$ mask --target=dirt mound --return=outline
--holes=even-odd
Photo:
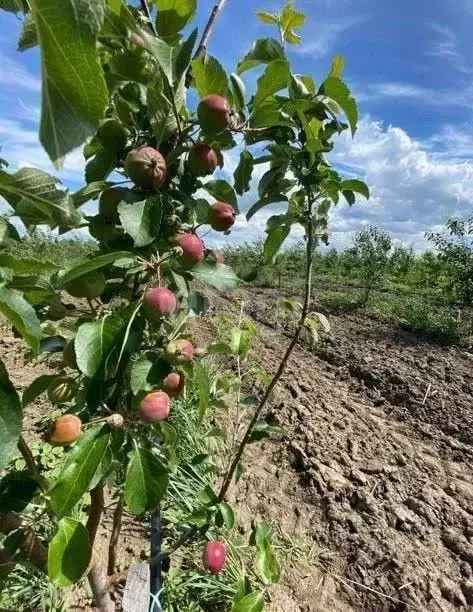
[[[377,335],[374,322],[368,332],[361,322],[357,335],[355,318],[348,318],[347,337],[351,334],[346,354],[353,350],[353,355],[345,363],[341,348],[338,358],[325,363],[303,348],[296,349],[268,417],[281,423],[286,432],[286,444],[266,445],[257,454],[257,465],[282,465],[286,458],[293,472],[281,469],[265,477],[255,477],[250,466],[250,481],[238,496],[251,515],[269,515],[287,527],[292,525],[294,534],[303,533],[331,552],[331,566],[328,571],[336,585],[339,598],[357,610],[412,610],[445,611],[460,608],[473,610],[473,489],[472,448],[449,435],[448,422],[459,424],[453,431],[463,440],[468,439],[459,423],[466,429],[471,413],[471,396],[466,389],[468,358],[449,349],[420,346],[415,338],[399,344],[385,335],[382,326]],[[250,312],[260,323],[261,335],[256,354],[268,371],[274,372],[288,340],[278,331],[271,300],[273,295],[260,292],[257,300],[242,290],[237,297],[251,304]],[[376,389],[375,402],[380,395],[378,387],[367,382],[370,374],[379,386],[400,393],[417,381],[416,393],[410,392],[403,403],[391,404],[388,395],[379,407],[368,404],[371,389]],[[442,393],[445,403],[443,414],[436,414],[434,406],[422,401],[429,382]],[[312,599],[298,599],[299,610],[335,610],[334,604],[328,605],[312,590]],[[462,402],[445,401],[451,389],[463,386]],[[414,366],[414,361],[427,369],[422,378]],[[424,406],[424,412],[411,409],[413,403]],[[445,433],[433,436],[440,422]],[[328,352],[327,346],[317,353],[322,357]],[[334,334],[341,334],[338,318]],[[364,375],[356,376],[355,364]]]

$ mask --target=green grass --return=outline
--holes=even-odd
[[[49,261],[61,266],[65,267],[80,259],[85,259],[97,250],[97,244],[90,240],[84,240],[77,238],[59,238],[50,233],[43,232],[38,230],[30,235],[25,236],[21,242],[16,242],[12,241],[9,250],[11,253],[20,257],[32,257],[42,261]]]

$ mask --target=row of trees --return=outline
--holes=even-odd
[[[314,270],[318,278],[341,283],[354,283],[364,288],[363,301],[367,301],[372,290],[385,287],[398,288],[405,286],[432,293],[448,301],[468,305],[473,302],[473,242],[472,238],[473,218],[464,220],[450,219],[447,223],[445,231],[440,233],[430,232],[426,236],[434,248],[417,254],[412,247],[394,243],[387,232],[372,225],[359,231],[355,236],[350,247],[343,250],[333,248],[314,254]],[[284,278],[293,279],[298,277],[302,268],[304,255],[301,245],[296,245],[279,254],[272,265],[258,269],[259,280],[281,287]],[[256,278],[254,263],[260,256],[263,245],[257,243],[228,248],[229,261],[246,276],[246,281]]]

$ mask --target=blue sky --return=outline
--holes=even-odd
[[[473,0],[297,0],[296,6],[307,14],[308,20],[303,32],[303,46],[290,50],[295,72],[313,74],[319,83],[326,73],[333,55],[341,52],[347,60],[345,78],[358,99],[362,119],[354,141],[346,134],[339,139],[332,161],[345,171],[364,177],[374,194],[370,203],[358,202],[351,210],[345,206],[335,209],[332,226],[332,245],[348,245],[353,233],[369,222],[384,227],[399,241],[423,248],[425,229],[439,227],[450,215],[465,215],[471,213],[473,198],[473,48],[470,41],[473,24]],[[37,138],[40,98],[39,59],[37,49],[18,54],[16,44],[20,23],[14,15],[0,12],[0,112],[1,156],[10,160],[12,169],[26,164],[52,170]],[[216,26],[210,49],[231,70],[257,37],[271,35],[271,28],[260,23],[254,15],[255,10],[277,11],[282,5],[272,0],[229,0]],[[254,217],[248,225],[241,215],[230,239],[237,242],[263,237],[265,222],[271,212],[267,209]],[[64,169],[57,174],[71,189],[80,186],[83,169],[81,152],[77,150],[67,158]],[[199,26],[206,20],[214,1],[200,0]],[[256,200],[253,189],[241,202],[243,210]],[[232,170],[237,158],[236,153],[226,156],[228,170]],[[258,74],[244,76],[250,83]]]

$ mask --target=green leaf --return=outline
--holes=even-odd
[[[107,0],[107,4],[113,12],[119,15],[120,13],[121,8],[122,4],[122,0]]]
[[[231,611],[232,612],[262,612],[264,608],[265,598],[265,594],[262,592],[253,592],[234,602]]]
[[[118,207],[118,211],[121,223],[124,229],[133,239],[136,247],[143,247],[153,242],[160,232],[164,209],[161,195],[149,196],[146,200],[129,204],[124,202],[120,203]]]
[[[217,59],[207,54],[204,59],[194,59],[191,64],[194,84],[197,90],[199,97],[203,98],[210,94],[214,94],[225,95],[228,88],[228,80],[226,72]]]
[[[320,93],[334,100],[343,110],[346,116],[353,136],[356,132],[358,119],[358,108],[355,100],[346,84],[338,78],[334,77],[328,77],[321,86]]]
[[[51,301],[57,302],[58,297],[49,281],[37,275],[32,276],[15,276],[9,285],[9,289],[16,289],[22,292],[25,299],[33,306],[47,303],[51,303]]]
[[[195,278],[212,286],[221,291],[228,291],[237,287],[241,281],[230,267],[224,264],[211,264],[206,262],[202,262],[193,268],[192,272]]]
[[[42,331],[36,313],[31,305],[17,292],[0,286],[0,314],[6,317],[19,334],[20,333],[36,354],[39,349],[39,342],[42,335]]]
[[[228,529],[232,529],[235,525],[235,515],[231,507],[225,502],[220,502],[217,507],[218,511],[220,515],[222,524]]]
[[[66,517],[59,521],[58,528],[48,547],[48,574],[53,584],[59,587],[68,587],[78,582],[85,572],[89,564],[91,556],[91,548],[89,542],[87,529],[81,522],[74,518]]]
[[[72,281],[91,272],[108,266],[118,260],[124,258],[133,257],[132,253],[124,251],[118,251],[98,256],[76,264],[59,275],[58,281],[62,287],[68,284]]]
[[[285,240],[290,232],[290,225],[282,225],[274,227],[266,229],[267,237],[264,244],[263,253],[263,257],[264,263],[269,264],[273,263],[276,256]]]
[[[24,12],[28,9],[23,0],[0,0],[0,9],[10,12],[16,13],[19,12]]]
[[[342,181],[341,186],[341,190],[348,190],[353,192],[358,193],[365,197],[366,199],[370,199],[370,194],[369,187],[363,181],[356,179],[346,180]]]
[[[197,36],[197,30],[194,30],[188,39],[184,43],[168,44],[164,41],[141,30],[140,35],[143,39],[147,49],[158,63],[169,87],[174,91],[185,78],[185,74],[189,66],[192,54],[192,50]]]
[[[41,50],[42,72],[43,85],[42,90],[42,112],[40,132],[40,140],[53,162],[60,166],[63,157],[73,149],[80,145],[95,132],[108,103],[108,93],[98,54],[97,39],[104,17],[104,2],[99,0],[31,0],[31,6],[37,27]]]
[[[299,44],[301,40],[300,36],[294,30],[304,25],[306,18],[304,14],[295,10],[292,2],[288,2],[285,6],[281,15],[280,22],[283,33],[283,37],[286,42],[293,44]]]
[[[27,470],[23,471],[16,471],[8,473],[0,480],[0,513],[17,512],[22,512],[32,500],[36,494],[39,488],[38,482],[35,479]]]
[[[27,13],[23,21],[19,38],[18,43],[18,50],[23,51],[38,45],[38,37],[35,20],[32,13]]]
[[[274,435],[282,435],[283,431],[280,427],[271,425],[264,421],[259,421],[255,423],[255,424],[250,437],[250,442],[259,441],[263,439],[268,438]]]
[[[33,275],[57,269],[59,267],[52,262],[42,261],[29,257],[18,257],[6,252],[0,252],[0,267],[9,267],[18,275]]]
[[[97,426],[89,429],[83,434],[74,447],[67,455],[66,461],[56,483],[50,492],[50,500],[52,509],[60,517],[68,515],[86,492],[99,482],[107,473],[110,468],[111,458],[111,452],[110,448],[112,437],[110,429],[106,426]]]
[[[6,199],[26,226],[45,224],[53,228],[57,226],[77,227],[81,221],[81,215],[74,207],[71,196],[65,191],[57,187],[57,180],[48,174],[35,168],[23,168],[12,175],[0,170],[0,195]]]
[[[156,509],[166,492],[169,480],[169,476],[167,471],[158,458],[149,449],[136,447],[133,451],[129,462],[126,476],[124,493],[126,505],[131,513],[138,515],[143,514],[144,512]]]
[[[6,369],[2,360],[0,360],[0,470],[5,468],[8,464],[12,455],[15,451],[21,431],[22,423],[22,411],[20,401],[16,392],[10,380]]]
[[[194,379],[196,383],[197,390],[199,398],[199,403],[198,412],[201,423],[210,405],[210,398],[211,382],[207,370],[201,363],[197,362],[194,367]]]
[[[250,190],[250,185],[254,164],[254,158],[250,151],[245,150],[240,153],[240,161],[234,173],[234,186],[237,194],[241,195]]]
[[[116,154],[112,151],[107,150],[100,146],[92,158],[87,162],[85,169],[85,178],[87,183],[93,183],[101,181],[105,181],[114,169],[116,164]]]
[[[92,182],[79,189],[79,190],[72,194],[72,199],[76,208],[81,206],[88,201],[95,198],[103,191],[113,186],[113,183],[105,181],[99,181],[95,182]]]
[[[154,0],[154,4],[156,4],[158,11],[156,22],[156,26],[159,36],[164,39],[173,37],[186,26],[188,22],[192,20],[196,11],[196,0]]]
[[[306,144],[309,151],[314,152],[320,151],[323,148],[319,138],[319,134],[321,126],[321,122],[317,118],[313,117],[309,122],[303,112],[298,112],[305,133],[307,142]]]
[[[331,77],[340,78],[343,72],[345,65],[345,61],[343,56],[341,55],[337,55],[333,58],[332,62],[330,74]]]
[[[281,194],[276,194],[265,197],[259,200],[254,204],[253,204],[247,212],[246,217],[248,222],[259,210],[268,205],[274,203],[278,203],[282,202],[287,201],[287,197]]]
[[[22,395],[22,404],[23,408],[32,402],[40,395],[46,391],[49,387],[51,383],[57,376],[55,375],[41,375],[32,382],[25,390]]]
[[[75,339],[75,353],[79,370],[89,378],[95,378],[101,380],[106,380],[114,375],[114,369],[111,363],[111,355],[121,345],[121,341],[124,329],[124,321],[116,315],[109,314],[104,316],[102,320],[88,323],[83,323],[78,330]]]
[[[253,106],[253,111],[257,109],[269,96],[287,87],[291,76],[289,67],[289,63],[285,60],[275,60],[269,63],[264,73],[257,81],[257,89]]]
[[[261,11],[256,13],[257,16],[263,23],[268,24],[274,24],[278,25],[279,21],[278,15],[271,14],[267,12],[263,11]]]
[[[234,188],[225,180],[220,179],[216,180],[209,181],[203,184],[202,188],[215,198],[216,200],[226,202],[232,205],[238,213],[237,201],[237,197]]]
[[[151,353],[148,353],[141,356],[133,363],[130,374],[130,388],[135,396],[141,391],[147,391],[152,389],[159,385],[167,375],[171,372],[172,368],[168,361],[162,358],[158,357]]]
[[[147,87],[147,113],[155,136],[157,140],[157,145],[164,141],[173,133],[177,130],[177,122],[169,96],[166,92],[164,86],[163,76],[159,72],[155,77],[154,81]]]
[[[20,237],[15,227],[5,218],[0,216],[0,247],[6,246],[10,240],[20,241]]]
[[[263,63],[268,64],[273,61],[279,59],[285,59],[285,54],[282,45],[276,40],[272,38],[262,38],[255,41],[251,50],[250,51],[237,66],[237,73],[240,74],[247,70],[255,67]]]
[[[237,74],[233,73],[230,75],[230,79],[233,95],[234,105],[233,103],[234,108],[240,110],[245,108],[246,88],[241,78]]]

